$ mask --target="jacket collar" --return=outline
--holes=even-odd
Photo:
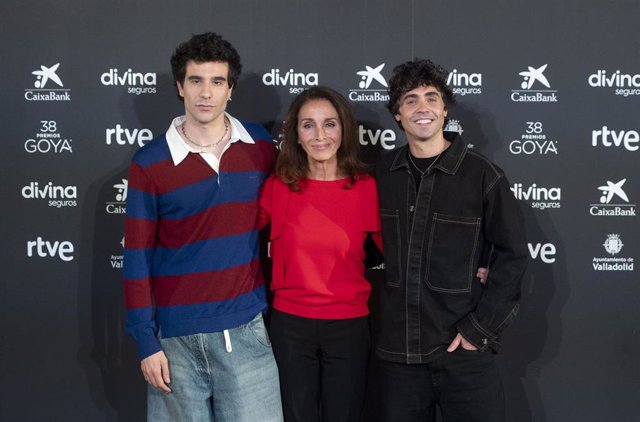
[[[455,135],[449,147],[443,152],[441,156],[432,168],[440,170],[448,174],[455,174],[462,162],[467,151],[467,146],[459,135]],[[408,158],[408,144],[398,149],[389,169],[391,171],[409,167]]]

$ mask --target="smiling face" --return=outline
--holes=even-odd
[[[424,142],[432,140],[440,140],[443,136],[443,130],[445,119],[447,116],[447,110],[441,94],[434,86],[420,86],[407,92],[400,98],[398,112],[394,116],[397,121],[401,123],[409,142]]]
[[[337,153],[342,141],[342,126],[337,112],[333,105],[328,101],[324,99],[314,99],[307,102],[299,109],[297,129],[298,142],[306,153],[308,158],[310,167],[315,164],[324,163],[337,166]]]
[[[186,68],[185,78],[183,82],[176,82],[180,96],[184,98],[186,120],[193,124],[208,125],[223,118],[228,99],[233,91],[228,82],[228,64],[224,62],[208,62],[198,63],[194,61],[188,61]]]

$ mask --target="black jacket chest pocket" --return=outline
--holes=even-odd
[[[449,293],[462,293],[470,291],[475,275],[475,262],[480,246],[479,241],[481,225],[481,218],[453,216],[435,213],[433,217],[429,238],[427,254],[427,267],[425,279],[426,284],[431,290]]]

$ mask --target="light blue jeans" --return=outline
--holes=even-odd
[[[253,320],[246,324],[226,331],[169,338],[160,338],[160,342],[169,362],[172,393],[164,393],[148,386],[148,422],[279,422],[283,421],[278,372],[261,312]]]

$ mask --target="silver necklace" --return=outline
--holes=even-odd
[[[408,150],[409,160],[410,162],[414,167],[420,174],[422,176],[430,170],[432,166],[436,163],[438,159],[444,150],[444,148],[435,158],[431,164],[424,170],[421,170],[412,159],[412,155],[410,151],[411,150]]]
[[[226,136],[228,132],[229,126],[226,119],[224,121],[225,128],[224,132],[222,136],[217,142],[205,145],[202,145],[192,141],[186,133],[185,126],[185,122],[182,123],[181,128],[182,133],[187,141],[194,146],[201,148],[205,148],[214,147],[218,145]]]

